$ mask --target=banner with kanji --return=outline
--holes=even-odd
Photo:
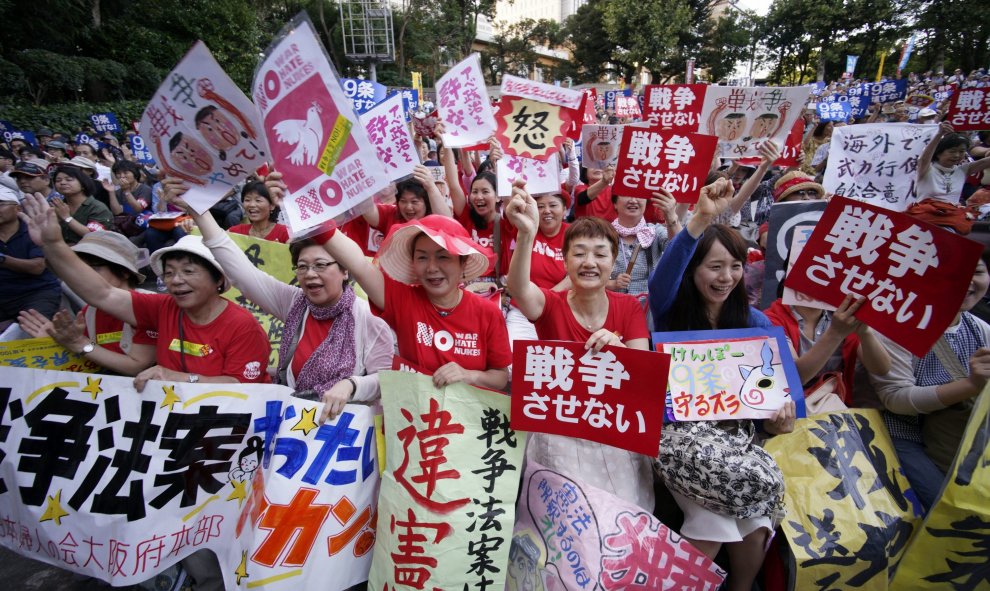
[[[663,189],[668,190],[679,203],[696,203],[711,167],[717,149],[718,137],[693,133],[682,133],[654,128],[630,127],[623,133],[613,189],[615,195],[645,198],[652,198],[652,193]]]
[[[443,145],[452,148],[473,146],[487,142],[488,138],[496,131],[496,122],[488,96],[485,83],[480,66],[480,54],[472,53],[442,76],[436,83],[437,111],[439,119],[445,123]]]
[[[581,121],[583,116],[584,92],[525,79],[505,74],[502,79],[500,102],[495,116],[497,127],[495,135],[505,154],[543,160],[558,152],[572,128],[572,123]]]
[[[644,98],[643,118],[650,121],[651,125],[680,132],[697,132],[701,121],[701,113],[704,102],[707,85],[701,84],[672,84],[668,85],[649,85],[645,87]]]
[[[905,99],[907,91],[907,79],[869,83],[861,84],[862,96],[869,99],[869,104],[880,104],[894,102]]]
[[[341,78],[340,83],[345,95],[350,101],[353,107],[354,111],[360,115],[366,113],[372,109],[386,98],[387,91],[387,87],[374,81],[348,78]]]
[[[601,443],[653,457],[658,449],[663,416],[667,369],[670,363],[670,355],[621,347],[607,347],[597,354],[585,348],[583,343],[559,341],[515,341],[513,348],[512,405],[511,420],[513,428],[524,431],[562,435]]]
[[[102,370],[98,365],[82,356],[74,353],[61,346],[50,337],[42,337],[0,342],[0,366],[92,373]]]
[[[615,112],[617,117],[624,118],[639,118],[641,115],[641,110],[639,102],[636,97],[628,96],[620,96],[616,98],[616,108]]]
[[[129,140],[129,146],[132,153],[133,160],[138,163],[144,165],[155,165],[155,162],[146,142],[142,136],[138,135],[132,135]]]
[[[689,589],[693,591],[717,590],[727,574],[687,541],[640,507],[597,488],[580,482],[528,460],[509,552],[509,569],[506,589],[513,591],[580,589],[611,591],[635,589]]]
[[[918,588],[983,589],[987,587],[990,570],[990,514],[987,503],[990,493],[990,396],[985,389],[977,399],[963,436],[955,461],[939,500],[931,509],[905,553],[891,583],[891,588],[898,591]]]
[[[952,125],[956,131],[990,130],[990,88],[969,88],[960,90],[952,96],[944,121]]]
[[[236,185],[242,181],[269,158],[269,149],[254,106],[220,66],[202,41],[198,41],[164,80],[142,114],[140,127],[153,157],[165,175],[183,180],[191,188],[182,196],[196,212],[204,213]]]
[[[827,164],[822,183],[826,192],[871,203],[890,210],[903,211],[915,200],[915,189],[917,177],[917,161],[925,147],[937,131],[937,126],[902,123],[881,123],[877,124],[860,124],[835,128],[832,133]]]
[[[264,59],[256,71],[252,85],[255,102],[262,115],[265,133],[269,139],[274,163],[289,191],[280,205],[293,234],[300,234],[334,218],[341,223],[354,217],[362,204],[388,185],[389,179],[364,128],[341,87],[337,75],[327,57],[309,19],[302,13],[285,26],[266,51]]]
[[[380,162],[385,167],[389,180],[393,181],[411,175],[420,160],[404,114],[402,95],[395,94],[361,116],[361,120],[376,151]]]
[[[817,105],[817,111],[820,121],[832,121],[847,122],[851,114],[851,105],[847,102],[819,102]]]
[[[275,385],[149,382],[141,394],[133,389],[133,378],[0,367],[0,419],[0,544],[20,554],[119,586],[140,583],[195,552],[206,549],[216,553],[227,589],[343,589],[366,580],[375,539],[376,499],[379,480],[372,408],[350,403],[334,421],[318,424],[320,405],[290,397],[291,389]]]
[[[561,191],[559,157],[554,153],[548,160],[543,161],[517,156],[504,156],[496,162],[498,193],[500,197],[510,196],[513,182],[518,179],[526,180],[526,190],[533,195],[544,193],[557,192]]]
[[[582,155],[581,163],[583,167],[591,169],[604,169],[610,166],[614,166],[618,161],[620,147],[624,131],[627,126],[623,125],[607,125],[587,124],[582,127],[581,135]]]
[[[798,420],[792,433],[770,437],[764,447],[774,458],[784,476],[787,514],[780,524],[794,557],[794,590],[819,589],[887,591],[888,577],[901,558],[918,523],[921,507],[901,469],[892,443],[879,411],[871,408],[834,413]],[[902,589],[934,588],[922,586]]]
[[[706,134],[718,136],[718,152],[721,158],[740,158],[758,156],[758,147],[764,140],[772,139],[782,146],[795,121],[799,118],[810,93],[809,87],[737,87],[709,86],[705,94],[699,131]]]
[[[120,133],[120,127],[116,115],[111,112],[106,112],[104,113],[96,113],[89,115],[89,119],[97,133]]]
[[[667,381],[666,412],[670,419],[680,421],[714,421],[736,419],[763,419],[772,417],[786,402],[793,400],[797,417],[806,416],[802,385],[782,328],[773,327],[766,329],[739,329],[708,331],[657,332],[652,335],[655,348],[670,354],[669,376]]]
[[[806,295],[839,306],[847,294],[866,298],[867,303],[858,310],[856,317],[920,358],[924,357],[957,315],[983,248],[981,244],[908,215],[836,196],[829,203],[814,232],[787,277],[788,286]]]
[[[827,202],[819,200],[779,202],[771,206],[768,223],[768,236],[765,257],[765,268],[760,305],[760,309],[766,309],[777,299],[778,286],[784,279],[787,269],[792,266],[794,261],[787,265],[790,246],[796,233],[811,233],[824,212]]]
[[[457,383],[436,390],[430,377],[403,372],[380,372],[387,456],[378,508],[378,532],[368,589],[389,591],[403,588],[503,590],[509,563],[510,534],[526,442],[526,434],[513,431],[509,425],[509,396]]]

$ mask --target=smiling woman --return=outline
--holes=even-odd
[[[251,236],[281,243],[287,243],[289,239],[288,227],[273,221],[277,210],[263,182],[256,181],[245,184],[241,192],[241,200],[248,219],[248,223],[235,225],[229,228],[229,232]]]

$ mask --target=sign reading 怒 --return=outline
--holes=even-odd
[[[436,90],[438,119],[446,125],[443,142],[446,147],[468,147],[487,142],[488,138],[496,131],[496,123],[488,97],[484,80],[480,67],[480,55],[474,52],[448,71],[437,81]]]
[[[521,156],[538,160],[546,160],[560,149],[574,123],[580,121],[583,115],[581,108],[584,103],[584,94],[580,91],[528,80],[505,74],[502,79],[501,97],[496,115],[497,130],[495,135],[505,154]]]
[[[714,136],[691,133],[682,133],[655,128],[649,129],[630,127],[623,132],[613,191],[618,195],[647,198],[662,188],[670,192],[678,202],[695,203],[710,170],[718,141]]]

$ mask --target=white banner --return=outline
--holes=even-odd
[[[581,129],[582,165],[586,168],[592,168],[603,169],[607,167],[616,165],[619,155],[619,151],[625,126],[621,125],[607,125],[585,124]]]
[[[510,75],[503,75],[500,91],[502,96],[517,96],[539,102],[547,103],[570,109],[580,109],[584,94],[582,90],[573,90],[553,85],[530,80]]]
[[[397,93],[374,107],[374,108],[361,116],[361,120],[368,134],[369,139],[378,152],[378,159],[385,167],[389,180],[393,181],[411,175],[416,166],[420,161],[417,151],[405,119],[402,96]]]
[[[773,139],[779,146],[783,146],[794,123],[801,114],[810,93],[809,87],[737,87],[709,86],[706,91],[699,132],[719,136],[719,155],[723,158],[741,158],[759,156],[757,148],[764,140]]]
[[[496,168],[497,172],[498,196],[503,197],[510,196],[513,181],[520,177],[526,181],[526,190],[533,195],[544,193],[557,192],[561,191],[559,156],[554,152],[546,162],[528,158],[507,155],[498,160]]]
[[[469,147],[487,142],[496,129],[496,123],[480,66],[480,55],[474,52],[451,69],[438,80],[436,86],[437,108],[438,116],[445,124],[446,132],[443,136],[443,144],[448,147]]]

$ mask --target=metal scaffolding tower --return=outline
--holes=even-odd
[[[340,8],[345,56],[352,61],[368,65],[371,81],[377,81],[376,63],[394,62],[394,40],[391,10],[386,0],[358,0],[341,2]]]

